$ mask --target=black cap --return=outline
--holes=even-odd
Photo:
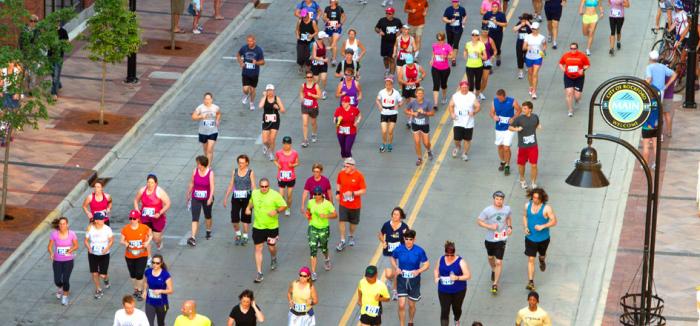
[[[323,190],[321,186],[316,186],[313,190],[313,194],[316,195],[321,195],[323,194]]]
[[[292,142],[292,138],[289,136],[284,136],[282,140],[282,143],[285,144],[291,144]]]
[[[368,265],[365,271],[365,277],[373,277],[377,275],[377,267],[374,265]]]
[[[351,48],[346,48],[345,50],[345,54],[354,54],[354,50]]]
[[[95,212],[93,215],[93,219],[96,220],[104,220],[106,216],[101,212]]]
[[[505,198],[505,194],[501,191],[499,190],[495,192],[494,191],[493,196],[494,198],[497,197]]]

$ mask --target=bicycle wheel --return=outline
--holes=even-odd
[[[683,92],[686,86],[686,64],[684,63],[679,63],[674,71],[676,72],[677,76],[676,80],[673,86],[673,89],[674,93],[678,93]]]
[[[660,39],[654,43],[651,49],[652,51],[655,50],[659,53],[661,54],[662,53],[664,48],[665,48],[665,43],[663,39]]]

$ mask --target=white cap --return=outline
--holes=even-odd
[[[321,39],[327,38],[328,36],[328,34],[324,31],[320,31],[318,34],[318,38]]]
[[[480,33],[478,29],[474,29],[471,31],[471,35],[476,36],[476,35],[480,35]]]
[[[274,90],[275,88],[276,87],[272,84],[267,84],[265,88],[267,90]]]
[[[531,29],[539,29],[540,25],[538,22],[533,22],[531,25]]]
[[[649,52],[649,57],[650,59],[655,61],[659,59],[659,54],[657,50],[652,50],[654,51]]]

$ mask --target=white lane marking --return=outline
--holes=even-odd
[[[296,63],[296,60],[288,59],[279,59],[269,58],[265,58],[264,61],[267,62],[279,62],[292,63]],[[221,58],[224,60],[234,60],[238,59],[235,57],[229,56],[225,56]]]
[[[184,134],[177,134],[159,133],[155,133],[154,136],[163,137],[169,137],[190,138],[196,138],[200,137],[198,135]],[[244,137],[224,136],[218,136],[217,140],[218,139],[235,140],[251,140],[260,141],[261,144],[260,135],[258,138],[248,137]]]

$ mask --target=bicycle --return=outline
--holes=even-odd
[[[658,31],[662,31],[662,38],[656,41],[652,46],[652,50],[656,50],[659,54],[659,62],[665,64],[670,68],[676,72],[677,76],[673,89],[674,93],[680,93],[685,89],[686,63],[687,54],[684,48],[676,46],[675,34],[664,27],[657,29],[652,29],[652,32],[657,35]]]

